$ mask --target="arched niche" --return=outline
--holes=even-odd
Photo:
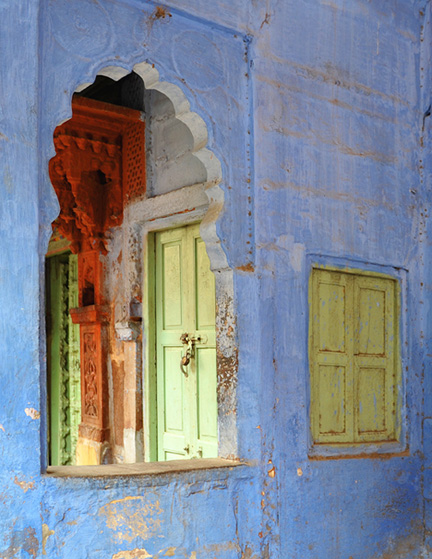
[[[147,182],[145,193],[125,204],[121,227],[106,231],[106,240],[108,249],[105,266],[116,273],[118,280],[105,287],[109,300],[114,302],[112,321],[115,331],[117,350],[123,353],[123,378],[127,370],[128,394],[144,389],[140,397],[134,394],[123,402],[123,409],[142,406],[149,388],[147,368],[148,350],[148,331],[146,271],[148,238],[157,230],[200,222],[200,234],[204,241],[216,282],[217,381],[218,403],[219,457],[234,457],[237,453],[235,417],[237,359],[232,274],[216,231],[216,222],[223,208],[222,172],[220,162],[207,147],[207,129],[201,117],[190,110],[190,105],[184,94],[176,85],[160,81],[158,71],[150,64],[140,63],[129,69],[117,66],[110,66],[100,69],[93,83],[82,83],[76,89],[77,96],[86,95],[99,82],[103,87],[112,82],[120,92],[120,104],[143,112],[146,126],[145,145]],[[145,426],[149,420],[146,402],[144,406],[144,430],[141,421],[123,426],[123,448],[120,459],[126,462],[140,461],[144,456],[148,457],[149,436]],[[116,390],[112,359],[108,372],[108,392],[111,396],[109,412],[111,419],[115,413],[112,395]],[[100,461],[116,461],[117,451],[114,443],[100,451]],[[140,327],[140,318],[144,319],[144,328]],[[92,92],[93,97],[97,99],[98,93]]]

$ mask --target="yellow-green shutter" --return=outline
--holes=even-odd
[[[311,425],[313,441],[322,444],[343,443],[347,444],[396,440],[396,411],[398,330],[396,322],[397,312],[396,298],[397,282],[392,278],[322,269],[313,269],[310,285],[310,349],[309,354],[311,381]]]

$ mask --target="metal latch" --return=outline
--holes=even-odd
[[[206,341],[203,337],[199,336],[194,336],[186,332],[181,335],[180,340],[182,344],[186,346],[184,355],[182,357],[180,363],[180,368],[182,373],[187,377],[188,373],[185,367],[189,366],[190,361],[194,354],[194,343],[205,343]]]

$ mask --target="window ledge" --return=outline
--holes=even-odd
[[[133,476],[152,476],[164,474],[170,474],[214,469],[231,468],[248,464],[235,460],[231,460],[220,458],[180,460],[161,462],[155,462],[128,464],[97,465],[95,466],[48,466],[46,473],[47,477],[64,478],[91,478]]]
[[[358,458],[380,458],[382,459],[403,456],[409,456],[409,447],[404,445],[399,442],[383,442],[379,443],[347,444],[316,444],[310,448],[308,455],[311,460],[341,459]]]

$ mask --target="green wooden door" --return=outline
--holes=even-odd
[[[78,275],[77,256],[68,253],[49,257],[47,261],[47,350],[49,409],[49,438],[50,464],[55,465],[74,464],[81,412],[79,326],[72,323],[69,313],[69,309],[78,306]]]
[[[217,456],[217,421],[215,319],[215,284],[205,246],[199,235],[199,225],[193,225],[157,233],[155,237],[156,348],[157,420],[157,460],[164,460]],[[183,333],[196,340],[191,347],[191,362],[181,371],[180,363],[187,347],[181,340]]]

